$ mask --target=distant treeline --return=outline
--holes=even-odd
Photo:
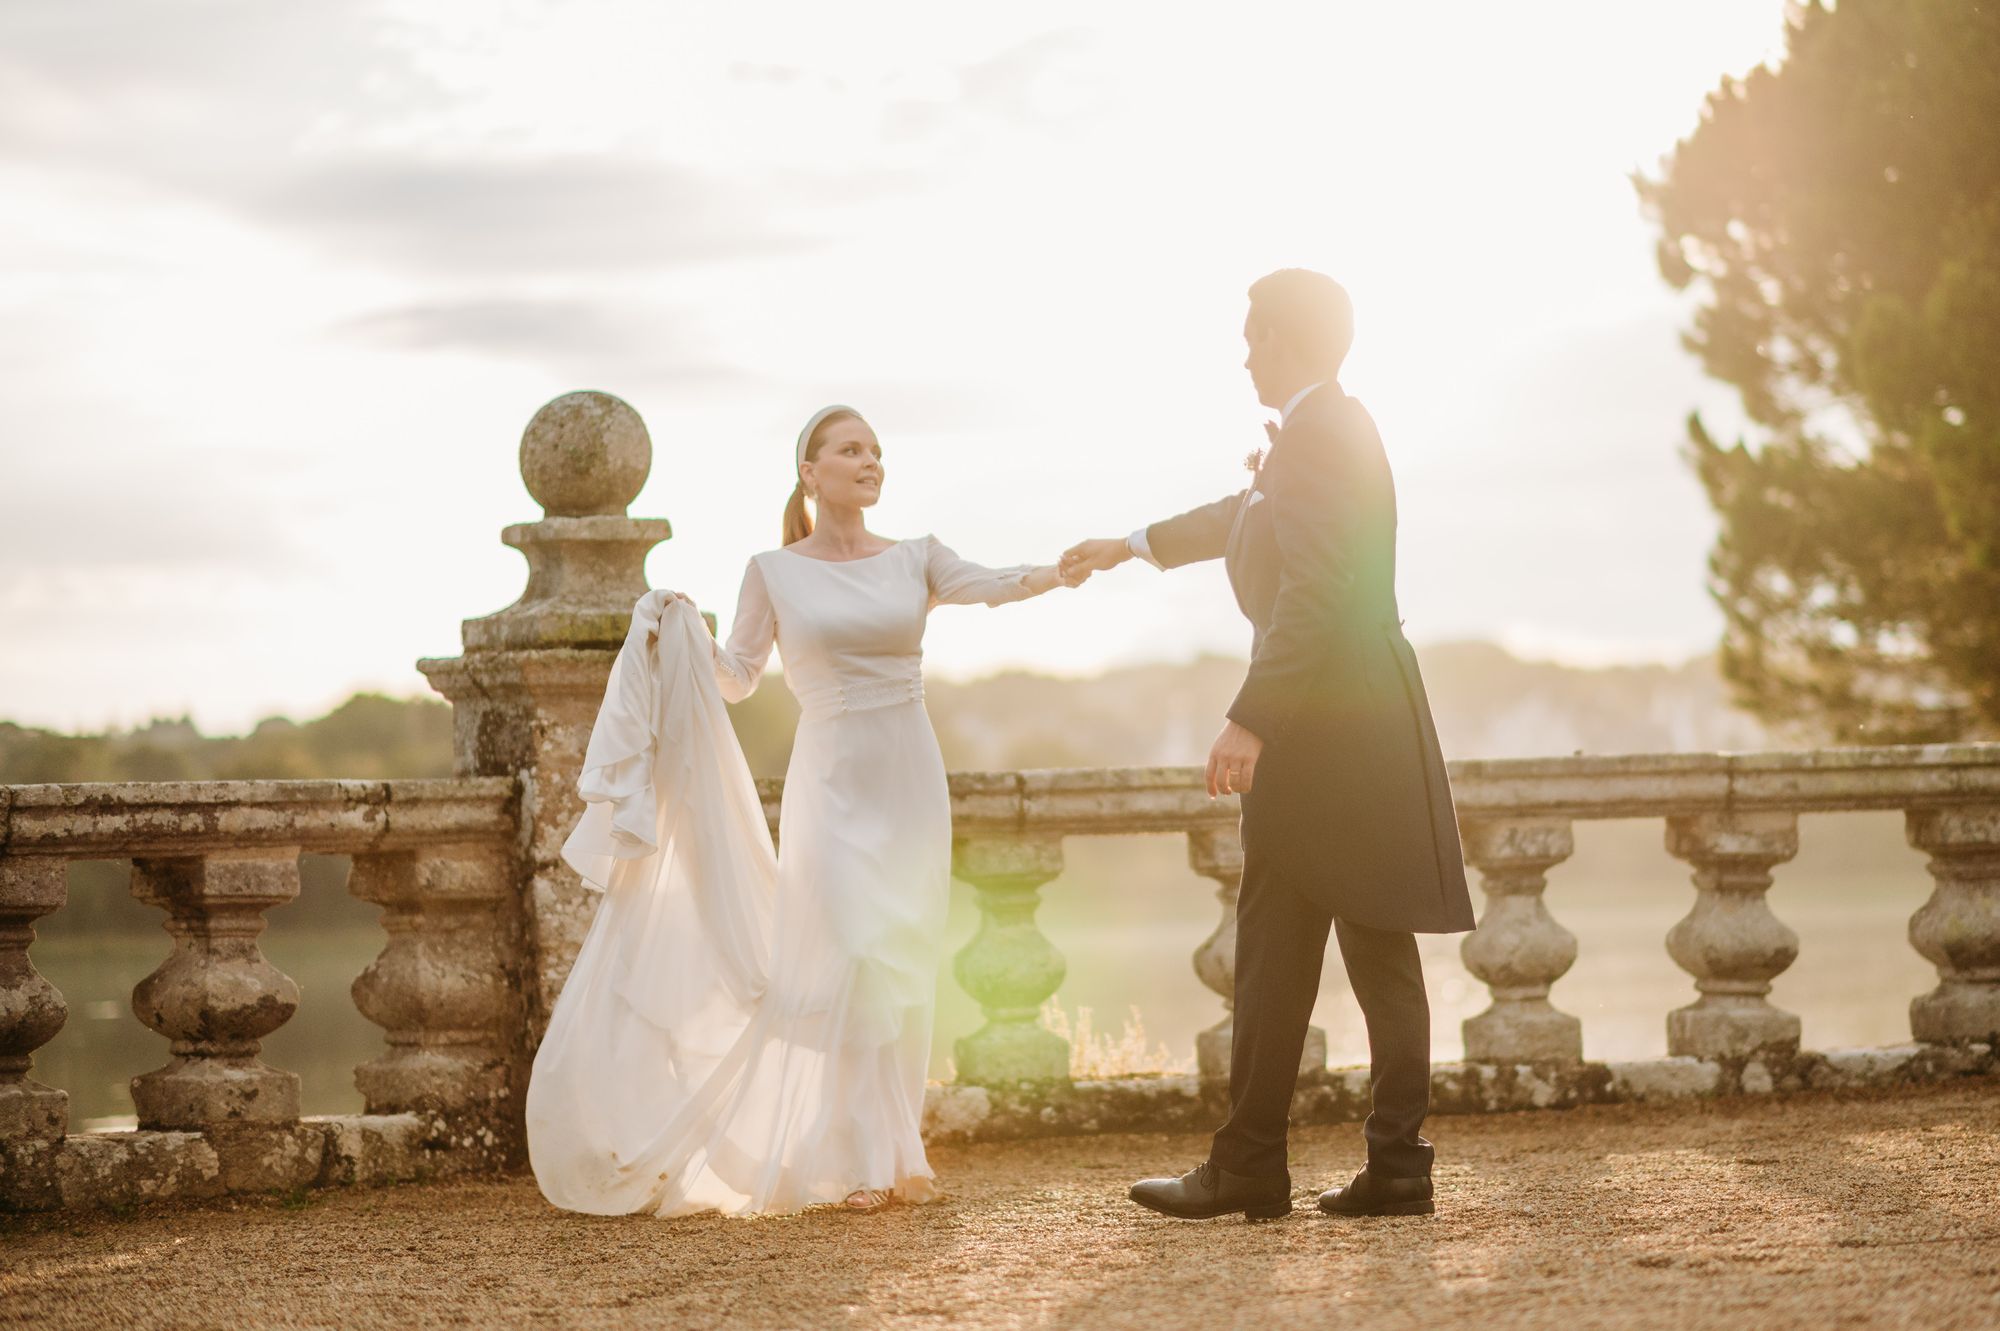
[[[441,700],[419,698],[402,700],[360,692],[322,718],[301,723],[277,716],[261,721],[247,736],[202,736],[187,718],[159,719],[132,731],[70,736],[0,720],[0,784],[145,781],[338,778],[371,779],[449,776],[452,766],[450,706]]]

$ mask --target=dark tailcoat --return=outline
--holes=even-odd
[[[1395,500],[1390,468],[1377,428],[1362,405],[1330,381],[1308,394],[1279,433],[1249,490],[1148,527],[1151,555],[1166,568],[1222,556],[1238,604],[1254,628],[1252,663],[1228,716],[1264,741],[1251,790],[1242,796],[1244,850],[1343,920],[1381,930],[1457,933],[1474,925],[1449,784],[1416,657],[1402,631],[1394,588]]]

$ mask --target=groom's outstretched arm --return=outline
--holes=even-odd
[[[1221,557],[1244,494],[1240,493],[1137,530],[1128,537],[1088,540],[1071,547],[1062,557],[1059,575],[1071,586],[1079,585],[1093,573],[1112,568],[1136,556],[1163,569]]]
[[[1127,539],[1135,552],[1164,570],[1223,557],[1229,535],[1244,498],[1243,491],[1148,526]]]

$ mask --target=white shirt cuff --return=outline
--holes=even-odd
[[[1126,538],[1126,543],[1132,554],[1150,564],[1157,569],[1164,569],[1163,565],[1156,559],[1150,549],[1146,527],[1141,527]]]

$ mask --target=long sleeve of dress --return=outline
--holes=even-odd
[[[1024,564],[999,568],[989,568],[964,559],[933,536],[926,536],[926,569],[933,604],[966,604],[981,603],[992,606],[1023,600],[1036,594],[1027,584],[1027,579],[1037,566]]]
[[[775,638],[776,617],[759,563],[754,558],[749,564],[742,583],[736,612],[727,641],[715,646],[715,671],[718,685],[725,702],[742,702],[754,692],[768,662]]]

